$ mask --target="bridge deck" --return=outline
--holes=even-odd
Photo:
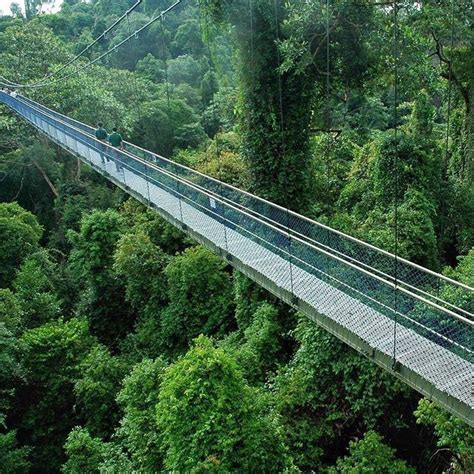
[[[237,259],[245,265],[257,271],[283,289],[294,293],[297,297],[361,338],[371,347],[391,357],[394,350],[394,321],[295,265],[292,265],[293,282],[291,283],[289,261],[283,258],[254,241],[231,228],[219,224],[216,220],[185,202],[181,201],[182,217],[185,225]],[[474,365],[411,330],[399,325],[396,330],[396,353],[397,361],[417,373],[437,388],[474,407],[474,397],[470,389],[473,381]],[[147,182],[144,178],[124,169],[124,174],[115,172],[115,164],[109,163],[106,167],[108,173],[118,181],[126,182],[128,187],[148,199],[148,188],[151,202],[177,220],[181,221],[180,200],[175,196],[155,185]],[[102,165],[95,161],[97,168]]]
[[[181,227],[190,235],[220,254],[229,258],[230,263],[275,294],[304,312],[312,319],[383,367],[470,424],[474,425],[473,364],[468,360],[430,340],[409,327],[400,324],[363,300],[357,299],[353,291],[343,291],[339,284],[330,284],[332,276],[321,268],[318,275],[307,270],[303,263],[288,257],[288,249],[279,247],[272,238],[253,234],[251,228],[240,228],[237,220],[228,220],[225,213],[234,211],[230,208],[220,208],[211,196],[207,207],[198,201],[192,202],[186,192],[180,192],[179,183],[173,188],[165,182],[154,180],[146,169],[142,172],[128,167],[119,171],[113,161],[102,163],[103,151],[108,149],[97,144],[90,145],[92,138],[83,131],[77,130],[53,117],[42,114],[30,105],[24,104],[15,109],[48,137],[92,166],[113,182],[155,209],[170,222]]]

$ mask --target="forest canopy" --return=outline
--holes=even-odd
[[[0,471],[8,473],[299,472],[359,473],[474,472],[474,431],[275,297],[51,141],[0,104]],[[46,82],[46,86],[18,89],[18,93],[93,127],[117,128],[125,140],[280,205],[468,285],[474,286],[474,14],[471,0],[441,0],[380,2],[368,0],[185,0],[120,47],[121,42],[174,3],[168,0],[105,0],[63,0],[58,13],[40,13],[42,0],[28,0],[0,18],[0,87]],[[457,294],[445,295],[466,311],[473,305]],[[102,33],[129,9],[133,9],[108,34]],[[63,67],[80,53],[77,63]]]

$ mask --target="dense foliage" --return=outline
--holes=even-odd
[[[0,114],[0,471],[8,473],[41,472],[90,473],[219,472],[314,472],[351,473],[474,472],[473,430],[440,409],[235,271],[229,265],[41,136],[1,105]],[[400,255],[472,286],[474,282],[474,23],[471,1],[429,0],[422,2],[399,2],[397,7],[380,2],[348,0],[188,0],[101,61],[77,75],[25,92],[33,99],[87,123],[118,127],[127,140],[296,210],[385,249],[395,250],[395,220]],[[57,14],[39,14],[42,0],[25,1],[25,13],[15,4],[10,15],[0,17],[0,75],[18,83],[37,82],[71,59],[136,2],[131,0],[65,0]],[[166,0],[146,0],[80,60],[84,64],[112,48],[172,3]],[[440,296],[471,312],[474,304],[452,289],[440,288]]]

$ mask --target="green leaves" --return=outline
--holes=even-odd
[[[417,419],[417,423],[428,426],[432,426],[438,438],[437,445],[441,448],[445,448],[451,450],[453,454],[452,460],[454,472],[471,472],[474,468],[474,434],[472,429],[462,421],[447,413],[425,398],[419,401],[418,409],[414,412]]]
[[[94,342],[89,332],[87,323],[83,320],[72,319],[67,322],[60,320],[48,323],[40,327],[26,331],[19,340],[20,350],[20,360],[25,372],[26,384],[22,386],[18,396],[23,404],[20,424],[26,443],[35,444],[33,458],[35,465],[50,469],[58,469],[63,457],[62,446],[67,434],[77,422],[73,409],[74,403],[73,382],[80,373],[81,365]]]
[[[117,434],[130,453],[135,467],[138,471],[149,472],[156,472],[162,469],[164,451],[162,446],[161,433],[156,422],[156,406],[158,402],[160,385],[166,365],[161,359],[152,360],[145,359],[135,366],[129,375],[123,380],[123,387],[118,395],[117,400],[124,414]]]
[[[221,259],[202,247],[194,247],[184,251],[182,255],[176,256],[167,267],[165,271],[168,281],[168,289],[169,305],[161,316],[162,335],[165,346],[171,353],[178,354],[187,348],[189,341],[201,334],[211,335],[224,334],[231,327],[232,293],[231,276],[224,270],[225,264]]]
[[[112,356],[105,346],[94,346],[85,359],[81,367],[81,372],[74,385],[74,391],[76,398],[76,408],[86,421],[85,425],[92,435],[108,438],[116,427],[120,416],[115,400],[123,379],[128,370],[128,366],[120,356]]]
[[[359,472],[363,472],[369,474],[383,474],[388,472],[396,474],[415,474],[416,470],[408,465],[405,461],[396,459],[394,450],[385,445],[381,436],[375,432],[370,431],[365,434],[363,438],[357,441],[351,441],[349,444],[349,455],[338,460],[336,467],[329,470],[330,474],[351,474]]]
[[[22,208],[16,203],[0,203],[0,287],[5,287],[10,286],[15,272],[24,258],[38,249],[38,244],[43,232],[35,216]]]
[[[31,450],[27,447],[20,447],[16,440],[16,432],[10,431],[5,434],[0,433],[0,464],[2,467],[2,472],[6,474],[21,474],[29,471],[31,464],[28,459],[28,455]],[[0,423],[1,421],[1,414],[0,416]]]
[[[281,471],[291,465],[281,438],[278,422],[272,411],[265,413],[265,405],[257,392],[250,389],[245,383],[240,370],[235,360],[221,349],[215,349],[209,339],[200,336],[186,355],[166,370],[162,383],[157,411],[158,424],[163,434],[163,443],[166,451],[165,462],[165,469],[180,471],[200,470],[245,471],[251,470],[258,466],[264,473],[268,470]]]
[[[135,233],[125,234],[118,243],[116,252],[114,256],[114,269],[126,282],[126,297],[137,312],[147,312],[146,306],[151,305],[155,311],[167,300],[167,285],[164,273],[164,269],[169,259],[159,247],[153,243],[148,235],[142,229],[136,229]]]
[[[283,419],[286,442],[294,454],[296,464],[303,470],[314,469],[321,470],[324,464],[323,456],[334,452],[335,446],[347,444],[352,433],[382,426],[398,427],[399,423],[407,420],[406,413],[410,414],[412,404],[411,397],[415,395],[406,386],[378,368],[370,361],[357,354],[332,336],[301,315],[299,323],[294,333],[300,345],[291,362],[274,378],[272,385],[277,408]]]

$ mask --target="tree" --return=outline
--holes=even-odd
[[[31,80],[38,80],[43,78],[56,64],[60,64],[67,59],[67,51],[54,34],[49,29],[37,22],[21,22],[7,29],[0,34],[0,67],[10,80],[21,84]],[[27,0],[29,3],[37,5],[42,2],[40,0]],[[39,94],[44,95],[44,90]]]
[[[18,138],[13,134],[8,137],[15,144],[32,145],[6,154],[0,158],[0,172],[6,173],[0,191],[0,199],[4,201],[16,201],[24,208],[35,214],[39,221],[48,233],[54,225],[54,199],[58,197],[58,187],[62,165],[55,160],[53,150],[44,144],[31,144],[35,136],[30,136],[25,128]]]
[[[434,428],[435,433],[438,438],[437,443],[438,446],[449,453],[451,458],[449,464],[453,472],[460,473],[471,472],[474,467],[474,434],[472,429],[461,420],[449,414],[440,408],[434,403],[426,399],[421,399],[415,414],[418,423],[426,426],[430,426]],[[434,454],[442,454],[438,452]]]
[[[0,423],[5,426],[4,419],[11,407],[14,399],[15,389],[21,376],[21,369],[18,360],[18,345],[17,340],[12,332],[8,330],[4,323],[0,321]]]
[[[167,282],[165,268],[169,261],[169,257],[162,251],[160,247],[154,244],[145,232],[145,226],[137,225],[132,233],[124,235],[118,243],[115,258],[114,269],[123,280],[125,284],[125,297],[138,316],[134,332],[128,334],[127,339],[122,346],[122,350],[132,357],[137,356],[140,361],[144,356],[155,357],[159,354],[162,342],[160,323],[160,316],[168,301]]]
[[[134,320],[134,316],[124,298],[125,291],[123,282],[115,273],[113,267],[113,257],[118,242],[124,230],[124,225],[122,219],[118,213],[112,210],[101,211],[97,210],[84,217],[81,223],[80,232],[70,234],[73,244],[73,250],[70,257],[71,268],[78,278],[82,278],[85,284],[80,307],[80,311],[89,319],[92,332],[98,336],[102,342],[111,347],[115,347],[131,328]]]
[[[34,215],[20,207],[17,203],[0,203],[0,287],[7,287],[11,285],[15,271],[26,257],[38,249],[39,241],[42,235],[42,229]]]
[[[67,460],[62,467],[62,472],[72,474],[77,474],[98,472],[101,463],[104,457],[104,443],[98,438],[93,438],[85,428],[75,427],[69,434],[64,446],[67,458]]]
[[[74,380],[81,374],[81,365],[94,343],[85,321],[76,319],[65,322],[61,320],[51,322],[25,332],[19,340],[20,354],[20,361],[25,373],[26,382],[18,391],[17,407],[18,411],[16,415],[20,420],[19,436],[27,444],[31,443],[34,447],[32,455],[34,469],[58,469],[63,461],[62,446],[68,433],[77,422],[73,409],[75,402],[73,390]]]
[[[444,273],[449,277],[471,287],[474,285],[474,248],[469,251],[467,255],[458,257],[458,264],[456,268],[447,267]],[[453,304],[470,312],[474,311],[474,302],[470,295],[466,295],[466,292],[461,289],[450,284],[451,285],[443,285],[441,288],[440,296],[444,301],[448,301]]]
[[[31,465],[27,458],[30,450],[26,447],[19,447],[15,437],[17,435],[13,430],[4,434],[0,433],[0,464],[2,467],[2,472],[6,474],[21,474],[27,472],[29,472]],[[2,421],[0,416],[0,423]]]
[[[278,365],[281,348],[281,342],[279,336],[283,329],[279,326],[278,314],[278,310],[273,306],[268,303],[264,302],[259,305],[253,316],[253,320],[251,325],[245,329],[242,339],[230,336],[228,340],[224,340],[223,347],[234,351],[236,360],[244,372],[247,381],[252,384],[265,382],[268,373]]]
[[[382,437],[375,432],[370,431],[365,434],[363,438],[349,443],[349,455],[338,460],[336,466],[328,471],[333,474],[339,473],[346,474],[361,472],[369,474],[383,474],[388,472],[396,474],[415,474],[416,470],[412,467],[408,466],[406,462],[395,458],[395,451],[383,443]]]
[[[200,70],[199,63],[189,55],[182,55],[168,62],[168,77],[171,83],[175,84],[186,83],[196,88],[200,84],[202,77]]]
[[[125,221],[127,226],[138,233],[145,233],[153,243],[162,249],[164,253],[173,256],[195,243],[185,233],[178,228],[170,224],[155,212],[147,208],[136,200],[130,199],[123,204],[121,211],[121,216]]]
[[[435,211],[431,202],[421,193],[412,188],[406,192],[402,202],[398,207],[397,221],[398,239],[398,254],[403,257],[426,267],[436,270],[439,266],[438,262],[437,239],[433,222]],[[368,214],[367,219],[361,227],[365,240],[381,248],[395,252],[395,211],[393,207],[388,210],[378,207]]]
[[[309,166],[309,147],[307,123],[310,116],[313,87],[305,77],[298,77],[298,87],[296,87],[296,76],[286,72],[280,76],[279,65],[279,54],[275,24],[278,29],[283,18],[282,2],[278,2],[277,19],[271,5],[260,0],[250,13],[248,3],[244,1],[231,2],[224,0],[209,0],[204,2],[207,25],[214,19],[234,26],[239,55],[240,88],[242,96],[239,118],[243,142],[243,153],[249,167],[252,178],[251,186],[253,191],[272,201],[300,210],[307,206],[310,186],[308,170]],[[298,143],[295,142],[296,134],[295,116],[298,115]]]
[[[160,99],[147,103],[142,107],[141,114],[136,124],[134,134],[131,139],[138,142],[145,148],[167,157],[171,156],[176,148],[182,148],[195,147],[205,140],[205,134],[203,129],[199,122],[199,118],[193,110],[182,100],[174,96],[169,100]],[[166,95],[165,90],[162,95]],[[192,132],[188,137],[189,132]]]
[[[163,453],[161,434],[156,422],[156,408],[159,398],[160,386],[166,366],[163,360],[159,359],[154,360],[146,359],[136,365],[128,376],[124,379],[122,388],[117,397],[117,401],[121,408],[124,415],[120,423],[120,427],[117,432],[117,436],[130,453],[134,469],[140,472],[157,472],[163,469]]]
[[[369,70],[370,59],[367,50],[366,34],[371,28],[373,8],[354,4],[350,1],[338,2],[337,6],[326,13],[323,2],[287,3],[280,1],[274,3],[258,0],[249,7],[248,1],[206,0],[205,12],[212,18],[226,22],[234,27],[239,55],[240,86],[242,97],[239,117],[243,143],[243,153],[248,163],[252,178],[252,189],[267,199],[300,211],[307,210],[312,190],[310,167],[310,129],[314,118],[313,107],[316,98],[320,116],[324,111],[323,104],[326,60],[325,55],[326,26],[325,17],[330,15],[331,37],[340,47],[332,51],[332,63],[339,67],[330,73],[346,86],[359,86]]]
[[[178,27],[174,36],[172,44],[172,48],[178,57],[181,55],[190,55],[194,58],[199,58],[204,54],[205,46],[202,39],[199,22],[193,18],[185,21]]]
[[[20,365],[18,361],[18,342],[17,337],[23,331],[21,312],[17,300],[11,291],[7,289],[0,289],[0,424],[5,426],[4,417],[9,411],[12,405],[14,398],[16,385],[21,378],[22,373]]]
[[[276,406],[283,419],[283,423],[286,433],[286,441],[290,449],[294,453],[295,463],[301,470],[312,469],[322,470],[325,462],[334,461],[342,453],[353,433],[375,429],[385,432],[409,425],[413,407],[417,400],[416,395],[400,382],[374,365],[373,362],[356,353],[305,317],[301,317],[294,334],[300,345],[290,363],[279,372],[272,382],[276,399]]]
[[[31,328],[39,326],[52,320],[60,315],[61,307],[61,302],[55,284],[58,284],[59,268],[45,250],[31,255],[24,261],[16,275],[13,286],[15,290],[15,294],[22,312],[22,318],[24,327]]]
[[[23,13],[20,4],[16,2],[12,2],[10,5],[10,9],[12,16],[17,18],[21,18],[23,17]]]
[[[451,82],[453,99],[459,103],[463,116],[461,127],[456,127],[454,134],[463,136],[463,145],[458,155],[460,163],[455,166],[457,176],[462,180],[473,180],[474,148],[473,144],[474,128],[474,53],[474,35],[472,25],[472,6],[469,0],[459,0],[451,9],[451,2],[444,0],[430,0],[423,3],[423,9],[415,16],[417,29],[429,37],[431,44],[430,56],[436,56],[438,60],[435,64],[435,70],[443,80]],[[453,34],[455,39],[451,47],[451,38]]]
[[[104,442],[99,438],[92,437],[86,428],[76,427],[69,434],[65,444],[65,451],[67,456],[67,460],[62,467],[62,472],[70,474],[76,474],[100,472],[119,472],[122,474],[133,474],[133,470],[131,464],[123,450],[119,446],[113,442]]]
[[[166,268],[165,272],[168,280],[168,292],[169,302],[168,306],[161,315],[161,322],[163,342],[168,351],[173,354],[179,354],[187,349],[189,341],[201,334],[211,335],[224,334],[231,327],[232,291],[231,277],[225,270],[225,264],[221,259],[202,247],[195,247],[186,250],[180,255],[174,257]]]
[[[0,321],[4,324],[6,329],[13,334],[17,335],[22,332],[23,328],[22,323],[22,314],[19,303],[13,292],[8,289],[0,289]]]
[[[25,12],[27,20],[28,19],[30,19],[37,14],[43,3],[47,3],[47,1],[41,0],[24,0]]]
[[[137,62],[136,71],[141,74],[147,79],[157,83],[164,81],[165,77],[165,66],[163,61],[154,57],[150,52],[145,57]]]
[[[126,298],[138,313],[155,312],[163,306],[167,298],[166,278],[164,272],[168,259],[162,250],[151,241],[147,234],[139,229],[132,234],[125,234],[118,243],[114,259],[114,268],[125,281]]]
[[[81,369],[81,373],[74,384],[77,412],[86,420],[85,426],[90,433],[103,439],[109,438],[118,424],[120,414],[115,400],[123,378],[127,371],[128,367],[124,360],[118,356],[113,357],[105,346],[94,346],[84,360]]]
[[[215,349],[209,339],[200,336],[187,354],[166,370],[160,392],[157,408],[157,419],[162,436],[165,453],[165,469],[179,471],[249,471],[256,467],[263,472],[270,471],[280,471],[290,468],[291,463],[281,437],[278,421],[273,412],[263,403],[261,398],[245,384],[242,374],[233,357],[220,349]]]

